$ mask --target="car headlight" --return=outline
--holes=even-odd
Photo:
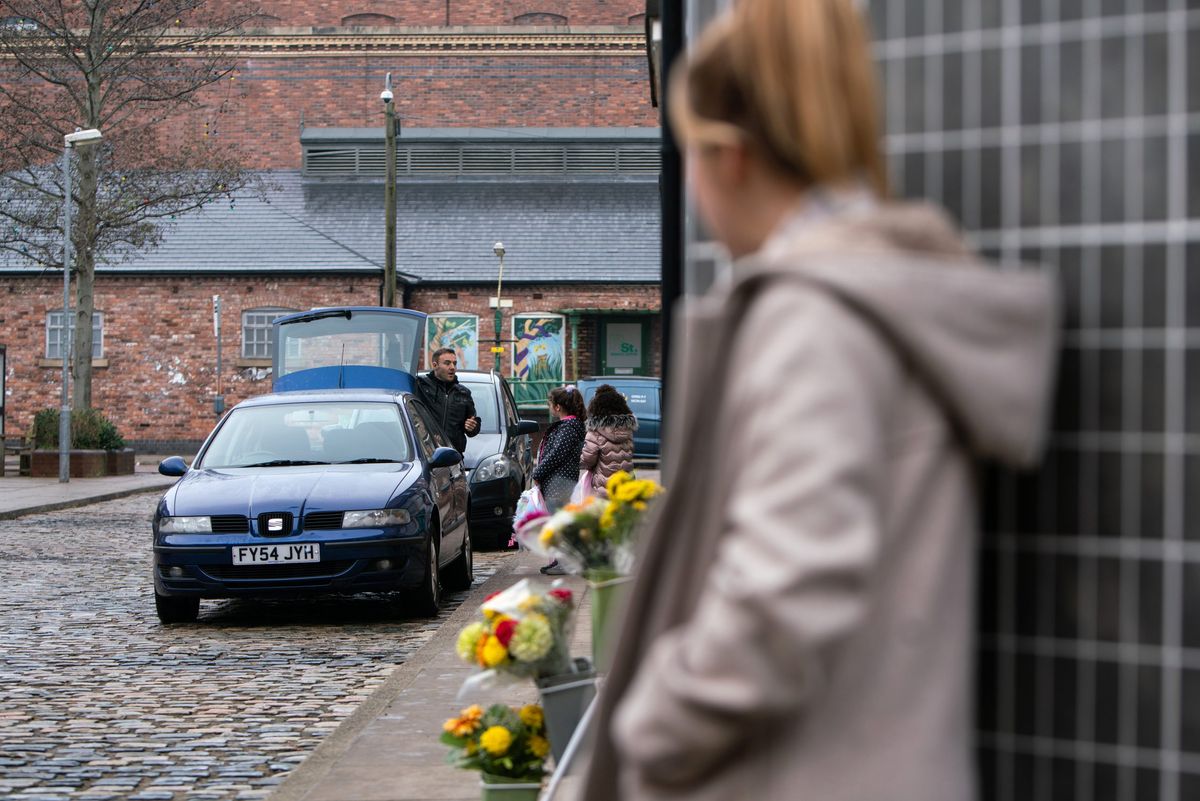
[[[159,522],[159,533],[212,533],[211,516],[176,516],[174,517],[162,517]]]
[[[510,458],[502,454],[496,454],[481,461],[472,473],[472,482],[484,482],[508,477],[515,473],[515,466]]]
[[[376,528],[390,526],[406,525],[411,522],[411,514],[405,509],[380,509],[376,510],[349,511],[344,513],[342,523],[342,528]]]

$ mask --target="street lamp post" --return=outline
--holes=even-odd
[[[73,255],[72,250],[72,218],[73,202],[71,182],[70,155],[73,148],[98,144],[103,137],[98,129],[86,129],[65,135],[62,163],[64,194],[63,295],[63,314],[60,332],[60,353],[62,360],[60,417],[59,426],[59,483],[69,483],[69,455],[71,443],[68,357],[70,334],[70,273]]]
[[[385,106],[385,211],[386,215],[385,230],[385,267],[383,301],[384,307],[396,307],[396,142],[394,98],[390,71],[385,77],[385,88],[380,97]]]
[[[495,340],[493,350],[494,371],[501,373],[501,358],[503,350],[501,343],[502,313],[502,286],[505,250],[503,242],[496,242],[494,246],[493,251],[499,260],[499,268],[497,290],[495,301],[494,334]]]

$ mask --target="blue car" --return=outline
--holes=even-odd
[[[658,462],[660,455],[662,382],[658,377],[610,375],[606,376],[593,376],[577,382],[577,387],[583,394],[585,404],[590,403],[599,385],[610,384],[623,394],[638,422],[638,428],[634,436],[635,461]]]
[[[443,587],[455,590],[469,588],[473,579],[472,545],[468,532],[468,487],[460,453],[448,445],[431,414],[411,392],[425,316],[408,310],[356,308],[303,312],[276,320],[275,393],[243,401],[228,412],[208,437],[190,467],[178,456],[162,461],[159,471],[181,479],[160,499],[153,520],[153,574],[156,610],[163,624],[195,621],[201,599],[375,591],[403,591],[416,615],[437,614]]]

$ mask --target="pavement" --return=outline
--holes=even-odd
[[[505,685],[460,698],[460,688],[475,669],[459,660],[454,649],[459,631],[476,617],[479,606],[487,596],[525,577],[538,576],[539,559],[526,552],[505,558],[490,577],[474,586],[462,604],[448,617],[433,636],[392,673],[274,790],[268,801],[474,801],[480,797],[479,774],[454,768],[446,763],[447,748],[438,742],[443,722],[469,703],[529,703],[538,700],[532,682]],[[73,478],[68,482],[17,476],[15,464],[0,477],[0,519],[11,519],[34,513],[77,507],[139,493],[162,492],[175,480],[157,474],[158,456],[139,456],[134,475],[96,478]],[[575,577],[562,577],[581,599],[572,646],[573,656],[590,655],[590,605],[585,583]]]
[[[176,479],[159,475],[156,468],[160,457],[138,455],[136,459],[135,472],[131,475],[90,478],[71,478],[68,482],[60,483],[57,478],[35,478],[19,476],[16,456],[8,457],[4,474],[0,478],[0,520],[16,518],[25,515],[82,506],[102,501],[115,499],[142,492],[162,492],[173,484]]]

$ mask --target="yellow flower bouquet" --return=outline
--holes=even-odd
[[[539,784],[545,773],[544,763],[551,749],[546,735],[543,709],[536,703],[517,708],[495,703],[486,710],[475,704],[462,710],[459,715],[446,721],[440,739],[442,743],[450,747],[449,762],[460,768],[480,771],[486,784],[495,780]]]
[[[633,565],[633,550],[637,528],[650,506],[664,491],[662,486],[652,480],[635,478],[625,471],[617,471],[606,483],[608,499],[592,497],[578,504],[569,504],[554,514],[521,528],[516,537],[530,550],[556,558],[568,572],[597,582],[631,574]]]
[[[547,590],[526,578],[505,590],[488,597],[481,607],[482,620],[469,624],[460,632],[456,646],[457,655],[464,661],[476,665],[485,671],[481,677],[468,679],[467,690],[489,682],[500,674],[524,678],[538,679],[569,672],[571,668],[568,646],[576,603],[574,595],[569,589],[555,585]]]

